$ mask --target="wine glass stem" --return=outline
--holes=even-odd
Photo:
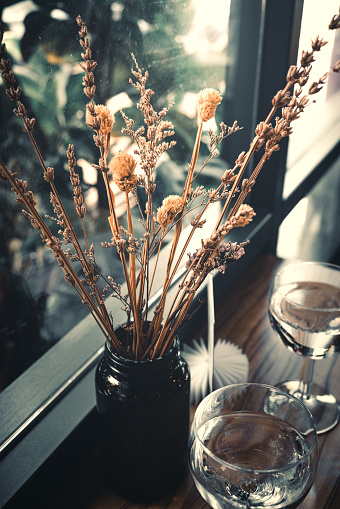
[[[299,392],[304,399],[309,399],[312,390],[314,365],[314,360],[308,357],[303,357],[303,363],[300,380],[299,387]]]

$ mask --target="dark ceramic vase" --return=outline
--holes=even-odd
[[[187,448],[189,428],[189,414],[190,410],[189,397],[190,380],[188,367],[180,352],[179,340],[176,339],[171,350],[162,357],[151,361],[134,361],[117,356],[107,342],[103,357],[98,365],[95,376],[97,408],[99,413],[101,449],[104,470],[111,487],[119,494],[132,501],[151,501],[173,493],[187,475]]]

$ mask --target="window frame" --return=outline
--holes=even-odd
[[[62,451],[63,464],[67,465],[71,447],[62,447],[85,429],[89,438],[94,439],[95,419],[95,403],[94,378],[95,366],[103,348],[103,339],[91,316],[83,320],[0,395],[0,414],[3,420],[2,430],[3,436],[9,436],[20,427],[20,432],[13,439],[0,457],[0,508],[12,499],[16,501],[39,481],[45,468],[53,469],[56,461],[61,462],[59,451]],[[240,99],[253,90],[248,106],[242,112],[239,124],[252,127],[241,140],[234,137],[228,141],[228,149],[237,156],[251,140],[255,126],[268,112],[268,101],[284,83],[288,67],[296,61],[303,4],[303,0],[294,0],[280,4],[273,0],[232,0],[231,6],[240,16],[240,26],[234,29],[233,37],[243,41],[237,58],[239,73],[242,69],[240,64],[247,57],[255,39],[259,42],[255,55],[254,74],[247,80],[240,80],[237,92]],[[286,168],[287,144],[283,144],[279,153],[275,153],[264,169],[259,183],[251,193],[251,202],[258,215],[246,230],[233,234],[230,240],[251,240],[246,256],[229,268],[225,277],[219,275],[214,278],[214,287],[217,295],[226,291],[254,259],[265,249],[275,253],[279,225],[294,206],[326,172],[339,156],[339,142],[335,143],[319,162],[311,164],[308,174],[290,196],[283,198],[283,185]],[[273,75],[272,64],[276,46],[265,42],[273,36],[273,29],[275,37],[280,38],[283,53]],[[240,119],[236,106],[242,102],[236,98],[232,105],[226,100],[224,118]],[[21,429],[20,424],[25,417],[35,416]],[[183,337],[189,336],[193,323],[183,331]],[[272,193],[267,193],[262,187],[265,180]],[[230,155],[223,149],[221,156],[227,161]],[[259,23],[254,23],[254,10],[257,14]],[[76,461],[77,457],[71,455],[71,461]],[[280,26],[276,23],[279,16]]]

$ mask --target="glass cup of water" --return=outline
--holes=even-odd
[[[192,425],[189,442],[189,463],[191,472],[198,490],[204,499],[214,508],[295,508],[302,502],[312,485],[315,477],[318,457],[317,435],[313,417],[303,403],[290,394],[275,387],[252,383],[246,383],[227,386],[214,391],[201,402],[196,411]]]
[[[271,287],[268,307],[270,320],[272,326],[285,346],[290,350],[303,357],[303,362],[300,379],[280,382],[278,387],[292,394],[303,401],[314,417],[318,434],[331,430],[338,422],[340,416],[339,403],[336,397],[325,389],[313,382],[314,361],[336,355],[340,350],[340,266],[319,262],[291,262],[286,265],[277,274]]]

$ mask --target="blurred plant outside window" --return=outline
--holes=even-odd
[[[82,87],[83,72],[78,65],[81,51],[75,18],[78,13],[87,21],[94,60],[99,61],[95,73],[96,103],[106,103],[115,114],[116,120],[112,134],[112,155],[123,149],[132,153],[134,148],[130,140],[121,134],[123,123],[119,110],[123,109],[138,124],[142,119],[135,105],[138,99],[134,89],[128,82],[132,65],[132,52],[140,65],[150,71],[149,85],[155,92],[153,103],[157,110],[175,102],[167,117],[175,126],[177,144],[163,159],[158,167],[156,179],[155,205],[159,206],[165,196],[181,192],[196,133],[196,94],[205,87],[215,88],[224,94],[227,59],[229,0],[210,0],[208,8],[205,0],[179,0],[150,2],[143,0],[60,2],[56,3],[42,0],[17,2],[7,0],[1,12],[1,20],[5,28],[5,42],[17,79],[23,90],[23,100],[30,113],[36,120],[34,132],[46,164],[55,168],[55,182],[72,219],[76,219],[67,164],[66,150],[70,143],[74,144],[87,210],[86,218],[90,241],[96,248],[96,261],[103,273],[112,276],[118,283],[124,281],[120,262],[113,250],[101,248],[100,241],[110,241],[106,195],[101,180],[92,166],[98,159],[98,150],[93,143],[91,129],[84,125],[84,113],[87,100]],[[66,282],[50,251],[44,248],[38,232],[31,228],[9,188],[1,184],[0,196],[0,391],[8,385],[88,313],[71,287]],[[20,122],[13,113],[13,105],[6,96],[0,80],[0,109],[1,113],[0,154],[7,166],[25,180],[34,192],[41,214],[51,214],[48,185],[43,179],[43,172]],[[225,168],[224,163],[220,161],[203,171],[197,183],[210,187],[215,185]],[[209,150],[202,145],[202,160]],[[222,121],[222,107],[215,121]],[[51,220],[51,229],[56,233],[58,228]],[[224,119],[230,125],[235,119]],[[213,121],[206,129],[216,127]],[[120,213],[124,213],[124,197]],[[208,142],[207,132],[203,140]]]

